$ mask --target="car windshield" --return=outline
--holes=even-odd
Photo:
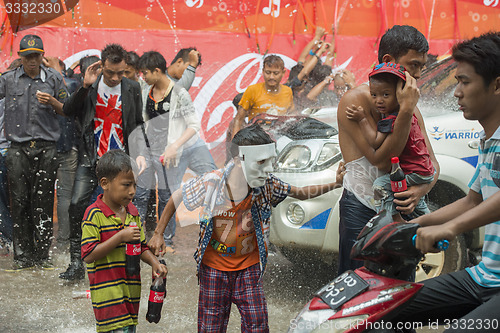
[[[418,103],[418,106],[424,116],[434,116],[441,115],[452,112],[459,112],[457,100],[453,95],[457,82],[455,78],[455,74],[457,65],[455,61],[450,57],[447,58],[433,64],[424,71],[421,78],[417,81],[420,91],[420,99]]]

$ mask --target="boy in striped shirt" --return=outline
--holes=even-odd
[[[485,225],[485,236],[481,261],[478,265],[463,270],[424,281],[424,287],[407,309],[396,320],[428,322],[438,320],[448,331],[459,332],[497,332],[500,324],[500,222],[500,134],[500,32],[491,32],[453,46],[453,58],[458,64],[455,76],[458,82],[454,95],[458,98],[459,107],[466,119],[478,121],[482,127],[478,164],[474,175],[469,184],[470,190],[467,196],[430,214],[422,216],[412,221],[421,225],[417,232],[416,247],[424,253],[438,251],[433,244],[442,239],[453,240],[456,236]]]
[[[97,332],[113,332],[134,333],[138,320],[138,312],[141,293],[141,281],[140,274],[128,276],[125,269],[125,243],[140,240],[141,244],[141,259],[150,265],[157,276],[166,276],[167,272],[166,266],[161,264],[146,245],[144,233],[137,209],[131,202],[135,194],[136,185],[130,157],[121,150],[111,150],[103,155],[99,160],[96,167],[96,174],[104,191],[91,206],[87,208],[82,224],[82,236],[81,247],[82,259],[86,262],[90,285],[92,303],[96,319]],[[136,227],[130,227],[131,222],[136,222]]]

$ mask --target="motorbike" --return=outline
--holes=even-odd
[[[423,258],[423,254],[414,246],[418,224],[394,222],[391,215],[383,210],[367,223],[359,235],[351,253],[352,258],[364,260],[364,266],[353,271],[349,270],[340,275],[317,291],[314,296],[291,323],[288,332],[292,333],[375,332],[396,332],[399,328],[390,321],[417,295],[423,284],[411,282],[417,264]],[[442,240],[435,244],[436,249],[444,250],[449,246],[448,241]]]

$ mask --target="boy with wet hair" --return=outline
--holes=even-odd
[[[244,93],[239,105],[237,113],[234,119],[234,124],[232,133],[236,133],[244,126],[246,116],[250,122],[257,114],[266,113],[277,115],[284,115],[292,111],[294,106],[293,101],[293,94],[291,88],[280,83],[286,71],[283,59],[276,55],[272,54],[266,56],[263,60],[263,66],[262,73],[264,78],[264,82],[259,83],[249,86]]]
[[[395,321],[413,322],[418,321],[425,323],[436,322],[443,325],[447,332],[498,332],[498,324],[500,320],[500,242],[499,238],[500,222],[500,127],[500,32],[490,32],[455,45],[452,49],[452,56],[458,65],[455,76],[458,82],[454,94],[465,119],[478,121],[483,128],[480,137],[479,156],[476,171],[469,184],[470,189],[467,196],[430,214],[422,216],[412,221],[422,226],[417,230],[416,247],[424,253],[439,251],[433,247],[437,241],[444,239],[451,241],[461,234],[484,226],[484,242],[481,262],[477,265],[466,269],[423,281],[424,286],[410,304]]]
[[[370,124],[362,107],[347,107],[346,112],[347,118],[358,122],[367,141],[374,149],[378,149],[386,139],[392,133],[395,121],[400,108],[396,94],[398,82],[406,82],[405,70],[402,65],[384,62],[375,66],[373,70],[369,75],[369,84],[373,105],[384,118],[378,122],[376,127]],[[406,181],[408,186],[431,183],[434,178],[434,170],[422,132],[418,124],[418,119],[413,115],[410,131],[406,145],[399,157],[400,165],[406,176]],[[394,203],[394,193],[391,188],[390,174],[386,173],[374,181],[373,186],[376,211],[386,210],[392,215],[394,220],[403,222],[401,215],[396,209]],[[415,208],[415,213],[419,215],[431,213],[422,197]]]
[[[137,209],[131,202],[135,194],[135,179],[130,158],[126,153],[120,150],[110,150],[99,159],[96,168],[96,173],[104,193],[99,195],[96,201],[88,207],[83,218],[81,248],[82,258],[87,264],[87,268],[90,285],[91,297],[96,319],[97,332],[108,332],[118,330],[122,332],[135,332],[135,327],[138,323],[138,313],[141,294],[141,281],[140,274],[129,276],[126,272],[126,256],[125,251],[126,243],[141,240],[141,259],[152,267],[155,276],[165,277],[167,273],[167,267],[161,264],[146,245],[144,233]],[[136,226],[131,226],[131,222],[135,222]]]
[[[232,302],[236,304],[240,312],[242,332],[269,332],[267,308],[261,279],[266,266],[271,207],[277,205],[289,195],[302,200],[318,196],[339,186],[339,181],[332,183],[302,187],[291,186],[270,174],[276,154],[275,142],[257,123],[243,129],[234,135],[230,150],[232,158],[222,169],[216,170],[190,180],[170,198],[149,244],[152,251],[157,254],[164,249],[162,234],[168,222],[176,210],[176,206],[181,200],[189,211],[202,206],[200,217],[200,236],[198,246],[194,256],[197,262],[198,274],[200,288],[198,310],[198,332],[226,332]]]

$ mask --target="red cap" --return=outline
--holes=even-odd
[[[369,77],[382,73],[390,73],[395,75],[402,79],[404,81],[406,81],[405,70],[405,68],[399,64],[397,64],[390,62],[384,62],[377,65],[373,68],[372,72],[370,72]]]
[[[391,163],[399,163],[399,158],[397,157],[392,157],[391,159]]]

